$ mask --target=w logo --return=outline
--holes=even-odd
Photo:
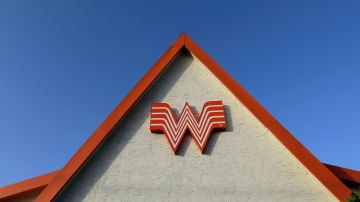
[[[178,121],[173,112],[168,104],[164,103],[153,103],[151,109],[151,113],[150,128],[151,132],[160,133],[164,133],[171,147],[175,154],[187,130],[189,131],[192,137],[195,141],[197,145],[202,153],[213,129],[225,129],[226,127],[224,108],[222,101],[209,101],[204,104],[202,111],[198,120],[195,116],[188,103],[186,103],[184,107]]]

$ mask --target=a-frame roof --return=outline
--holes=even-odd
[[[171,60],[184,48],[194,55],[214,74],[239,101],[243,103],[247,108],[265,127],[269,129],[282,144],[335,196],[335,197],[341,201],[346,197],[350,195],[351,191],[331,172],[284,127],[262,106],[219,65],[208,55],[192,40],[184,33],[183,33],[165,53],[161,57],[137,84],[96,130],[68,162],[64,167],[41,193],[37,198],[36,201],[40,202],[53,200],[57,195],[65,186],[87,160],[94,152],[117,124],[143,95],[160,74],[164,71]]]

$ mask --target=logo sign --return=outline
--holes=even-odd
[[[156,133],[164,133],[175,154],[181,142],[184,137],[186,132],[189,131],[192,137],[195,141],[201,153],[202,153],[210,136],[211,132],[215,129],[225,129],[226,127],[224,108],[222,101],[207,101],[204,105],[199,118],[197,118],[188,103],[186,103],[183,109],[179,118],[177,120],[169,104],[165,103],[153,103],[151,109],[151,113],[150,128],[151,132]]]

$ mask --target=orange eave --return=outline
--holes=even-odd
[[[353,170],[351,169],[345,168],[324,163],[325,166],[341,180],[351,182],[358,184],[360,184],[360,171]]]
[[[7,186],[1,187],[0,188],[0,200],[3,200],[18,196],[32,191],[45,188],[50,182],[58,173],[60,171],[54,171],[49,173],[48,173],[32,178],[16,183]]]
[[[75,154],[38,196],[36,201],[45,202],[53,200],[80,168],[99,146],[105,138],[109,135],[111,131],[141,97],[156,79],[166,68],[167,64],[184,48],[185,48],[199,59],[229,90],[234,94],[261,123],[270,130],[279,141],[308,169],[335,197],[341,201],[346,197],[350,195],[351,191],[324,165],[308,150],[283,126],[261,105],[221,67],[192,40],[184,33],[183,33],[167,51],[161,57],[121,102],[112,112]]]

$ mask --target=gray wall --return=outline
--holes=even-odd
[[[188,53],[183,53],[176,58],[155,84],[120,123],[101,147],[74,178],[58,197],[56,201],[317,201],[337,201],[333,195],[291,154],[287,150],[212,74],[204,67],[202,63]],[[228,125],[227,131],[213,133],[205,150],[205,155],[200,153],[193,140],[188,135],[184,140],[176,156],[174,155],[163,134],[152,134],[149,129],[149,116],[151,102],[166,102],[176,109],[177,116],[187,100],[199,113],[207,100],[224,100]]]

